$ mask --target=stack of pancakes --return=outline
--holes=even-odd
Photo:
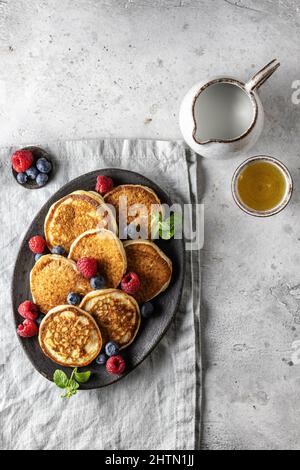
[[[40,327],[39,340],[42,350],[50,359],[59,364],[72,367],[80,367],[90,364],[98,355],[106,342],[115,341],[121,349],[132,343],[138,332],[140,324],[140,312],[139,305],[154,298],[168,287],[172,274],[172,261],[150,240],[133,240],[122,242],[118,237],[118,226],[116,219],[125,218],[125,224],[130,224],[138,218],[140,222],[145,218],[150,234],[151,226],[151,209],[154,204],[161,212],[161,204],[156,194],[148,187],[136,185],[122,185],[115,188],[103,198],[97,193],[90,191],[76,191],[61,199],[52,205],[45,220],[45,237],[50,250],[55,246],[62,246],[68,254],[68,257],[49,254],[41,257],[31,271],[30,283],[33,300],[45,316]],[[83,257],[92,257],[97,259],[100,274],[106,278],[106,288],[101,290],[92,290],[89,280],[85,279],[77,269],[76,262]],[[118,288],[125,273],[134,271],[139,277],[141,286],[134,298]],[[67,305],[67,297],[70,292],[77,293],[84,297],[79,307]],[[119,203],[120,197],[126,197],[128,214]]]

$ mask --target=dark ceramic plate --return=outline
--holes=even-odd
[[[147,320],[143,319],[137,338],[129,347],[122,351],[127,366],[125,374],[121,376],[114,376],[107,373],[104,366],[99,366],[94,363],[80,370],[92,370],[92,376],[89,382],[81,386],[82,389],[94,389],[106,386],[119,380],[140,364],[151,352],[166,332],[176,312],[181,296],[183,286],[185,257],[184,250],[184,240],[173,240],[166,241],[160,240],[156,242],[164,252],[169,256],[173,263],[173,276],[169,288],[152,301],[156,312],[155,316]],[[24,301],[31,298],[29,282],[30,272],[34,264],[34,256],[28,249],[28,240],[36,234],[43,234],[43,224],[49,208],[55,201],[76,190],[94,190],[96,178],[100,173],[112,177],[116,185],[123,184],[138,184],[145,185],[153,189],[158,195],[163,203],[172,204],[166,193],[150,180],[136,173],[119,169],[105,169],[86,174],[70,182],[64,186],[47,202],[34,219],[23,241],[17,258],[13,276],[12,287],[13,315],[16,327],[22,320],[17,311],[19,304]],[[26,339],[19,339],[28,357],[34,366],[45,378],[52,380],[54,371],[59,368],[65,370],[69,375],[70,369],[59,366],[43,355],[38,343],[37,337]]]

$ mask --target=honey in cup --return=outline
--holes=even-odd
[[[287,204],[291,196],[292,188],[292,181],[288,170],[278,161],[270,157],[255,157],[245,162],[239,167],[234,176],[233,185],[233,194],[237,203],[244,211],[253,215],[262,216],[272,215],[283,209]]]

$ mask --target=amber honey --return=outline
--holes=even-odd
[[[241,171],[238,177],[236,190],[239,199],[242,204],[252,210],[257,211],[269,211],[279,206],[280,204],[285,198],[287,190],[287,183],[285,174],[278,165],[270,161],[258,160],[254,160],[244,167]]]

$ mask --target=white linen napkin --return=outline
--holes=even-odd
[[[185,287],[179,311],[167,334],[149,357],[135,370],[121,381],[107,388],[91,391],[83,391],[69,401],[62,401],[60,391],[37,372],[27,359],[17,339],[12,318],[10,292],[13,266],[23,236],[33,218],[48,198],[64,184],[76,177],[87,172],[107,167],[117,167],[139,172],[153,180],[166,191],[174,202],[180,201],[186,203],[196,200],[196,159],[192,153],[187,156],[183,144],[176,142],[108,139],[69,141],[50,144],[47,148],[55,157],[57,166],[55,177],[45,188],[35,191],[27,190],[19,186],[14,180],[11,173],[10,156],[15,148],[0,149],[0,175],[1,193],[0,206],[2,223],[0,239],[1,252],[0,263],[1,267],[0,288],[1,302],[0,373],[1,381],[0,422],[0,445],[2,449],[32,449],[87,450],[98,449],[115,450],[154,449],[185,450],[197,448],[199,440],[201,384],[200,329],[200,285],[198,252],[187,252],[187,263]]]

